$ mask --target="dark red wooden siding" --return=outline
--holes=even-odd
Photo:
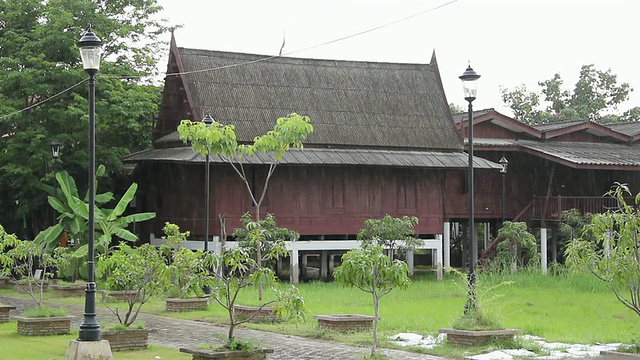
[[[279,166],[276,170],[271,180],[261,211],[262,218],[268,212],[274,214],[279,225],[295,230],[304,235],[356,234],[366,219],[383,217],[386,213],[395,216],[417,216],[420,220],[415,232],[422,234],[438,234],[442,232],[443,219],[444,171],[436,170],[367,167],[363,166],[342,167]],[[138,174],[146,210],[157,212],[157,218],[147,224],[143,237],[153,231],[158,237],[165,220],[179,224],[183,230],[191,230],[192,236],[201,237],[204,232],[204,166],[196,164],[158,163],[140,164]],[[228,165],[213,165],[211,172],[211,207],[210,234],[220,234],[218,215],[225,215],[228,234],[240,225],[240,217],[245,211],[254,210],[245,186]],[[267,167],[247,167],[252,187],[262,183]]]

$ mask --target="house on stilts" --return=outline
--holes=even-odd
[[[530,228],[538,229],[539,245],[542,255],[542,269],[546,271],[547,262],[563,260],[563,249],[558,243],[559,227],[563,210],[577,209],[582,213],[602,213],[617,206],[615,199],[604,196],[616,182],[626,184],[635,192],[640,191],[640,122],[603,125],[586,120],[563,121],[531,126],[519,122],[492,109],[474,111],[473,117],[474,135],[474,154],[497,163],[504,156],[508,161],[507,172],[501,174],[503,178],[497,178],[495,173],[481,172],[476,178],[476,216],[479,222],[485,222],[486,236],[481,241],[480,249],[485,249],[485,254],[492,250],[490,235],[498,224],[491,216],[483,217],[483,212],[491,213],[491,207],[501,203],[503,188],[505,220],[526,222]],[[464,137],[468,128],[468,113],[453,114],[459,134]],[[445,217],[445,228],[456,229],[455,223],[448,224]]]
[[[328,278],[333,263],[345,251],[360,245],[354,238],[366,219],[406,215],[419,217],[416,233],[424,240],[424,248],[432,250],[432,257],[420,257],[439,271],[450,262],[448,230],[451,223],[467,218],[466,172],[468,165],[462,136],[458,133],[445,96],[435,56],[426,64],[409,64],[293,58],[182,48],[172,38],[162,100],[153,130],[153,148],[126,156],[124,162],[135,165],[134,180],[140,185],[136,205],[139,211],[156,211],[156,219],[136,225],[136,233],[153,243],[159,238],[165,222],[172,222],[191,232],[192,246],[202,248],[204,243],[205,186],[210,189],[209,219],[212,248],[219,239],[239,227],[242,214],[252,209],[252,203],[244,185],[224,159],[210,156],[210,184],[205,184],[205,158],[180,141],[176,129],[182,119],[200,120],[207,114],[223,124],[234,124],[239,142],[248,142],[272,128],[276,119],[294,112],[310,117],[315,130],[304,143],[304,150],[292,149],[282,158],[271,180],[261,213],[273,213],[279,225],[299,232],[302,238],[290,247],[293,282],[297,281],[299,264],[317,260],[320,277]],[[249,176],[262,180],[272,158],[264,153],[244,159]],[[473,165],[480,179],[499,180],[501,165],[477,156]],[[482,212],[482,218],[496,221],[500,218],[499,193],[478,193],[486,198],[487,210]]]

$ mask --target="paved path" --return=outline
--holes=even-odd
[[[240,327],[236,331],[236,338],[251,339],[261,343],[266,347],[274,349],[274,353],[268,356],[269,359],[288,360],[320,360],[331,359],[340,360],[359,359],[362,355],[369,354],[370,348],[366,348],[288,335],[279,334]],[[203,344],[223,343],[216,337],[226,338],[228,327],[218,326],[208,323],[196,321],[176,319],[158,315],[140,314],[139,318],[147,327],[158,331],[150,335],[150,343],[173,348],[188,347],[193,347]],[[392,360],[444,360],[439,357],[398,350],[380,349]],[[16,306],[19,314],[31,301],[4,295],[0,295],[0,303]],[[72,326],[78,327],[82,320],[83,306],[56,303],[51,305],[66,307],[71,315],[77,316]],[[106,318],[111,321],[116,319],[105,306],[98,305],[99,322],[104,322]]]

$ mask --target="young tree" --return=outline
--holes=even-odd
[[[25,282],[25,291],[36,304],[38,308],[43,308],[43,295],[47,278],[57,265],[57,259],[45,252],[42,247],[32,241],[21,240],[14,234],[8,234],[1,224],[0,227],[0,275],[10,275],[14,274],[20,278],[20,280]],[[42,274],[37,278],[35,272],[38,267],[42,270]]]
[[[126,296],[126,308],[123,314],[117,307],[105,302],[106,306],[118,319],[121,324],[128,327],[135,322],[142,306],[146,303],[155,295],[161,294],[169,288],[171,278],[163,257],[161,251],[151,244],[145,244],[135,249],[124,243],[122,243],[108,254],[101,254],[98,259],[97,276],[104,280],[105,285],[111,289],[130,291],[130,295]]]
[[[628,204],[624,197],[632,195],[627,185],[617,183],[615,188],[606,194],[616,199],[618,203],[618,208],[602,214],[594,214],[589,225],[584,228],[583,236],[572,241],[568,246],[566,251],[567,263],[575,269],[589,273],[604,282],[622,304],[640,316],[640,211],[638,207],[640,203],[640,193],[636,195],[633,204]]]
[[[523,85],[512,90],[502,89],[502,101],[512,109],[516,120],[529,124],[539,124],[561,120],[575,120],[580,119],[603,123],[619,121],[619,115],[605,113],[616,110],[618,105],[627,100],[632,89],[628,83],[618,83],[617,77],[610,69],[606,71],[597,70],[592,64],[582,66],[579,79],[576,83],[572,92],[562,89],[563,81],[560,74],[555,74],[550,80],[537,82],[541,89],[542,94],[530,91]],[[549,105],[544,109],[539,109],[541,96]]]
[[[261,219],[260,214],[260,207],[265,198],[270,180],[282,156],[292,147],[303,148],[302,141],[308,137],[313,131],[313,127],[310,123],[309,117],[293,113],[286,117],[278,118],[273,129],[261,136],[257,136],[252,144],[238,144],[234,125],[224,125],[214,120],[209,126],[200,121],[183,120],[178,127],[180,139],[187,143],[191,143],[193,150],[204,156],[210,154],[215,156],[220,155],[226,160],[244,183],[256,211],[255,221],[259,223]],[[269,165],[267,173],[262,186],[262,191],[258,193],[252,185],[244,167],[243,158],[254,155],[256,153],[267,153],[272,154],[274,159]],[[261,247],[258,242],[257,251],[257,262],[261,265]],[[261,301],[262,297],[261,289],[258,294]]]
[[[295,241],[300,237],[299,233],[285,228],[281,228],[277,226],[274,215],[269,213],[261,221],[254,222],[250,213],[245,213],[241,218],[242,227],[234,229],[233,237],[237,239],[239,246],[248,250],[253,257],[256,254],[258,245],[261,247],[261,253],[268,253],[275,247],[285,247],[285,241]],[[259,229],[261,236],[252,236],[254,229]],[[261,266],[269,265],[263,257]],[[278,260],[276,259],[269,259],[272,261]]]
[[[405,254],[407,250],[412,250],[423,243],[421,239],[415,237],[414,226],[418,224],[418,218],[406,216],[399,218],[392,217],[388,214],[380,219],[367,219],[365,222],[365,227],[359,230],[357,237],[364,244],[372,244],[381,246],[388,250],[390,258],[393,261],[394,253],[397,250]]]
[[[407,289],[410,283],[408,275],[408,269],[407,264],[399,260],[392,260],[385,254],[381,245],[363,244],[361,248],[348,251],[342,258],[342,264],[334,269],[334,276],[337,281],[343,285],[349,287],[355,287],[372,295],[374,309],[373,332],[373,340],[371,354],[374,357],[377,349],[377,333],[379,318],[379,300],[397,287],[403,290]]]
[[[251,320],[253,316],[243,319],[236,317],[234,307],[237,297],[242,290],[258,284],[263,284],[274,291],[274,298],[259,305],[260,310],[267,306],[274,306],[277,317],[285,320],[293,317],[304,318],[305,314],[304,301],[293,284],[285,290],[279,290],[277,286],[278,282],[272,270],[268,268],[261,267],[246,248],[239,247],[232,249],[226,249],[220,254],[209,253],[205,254],[206,262],[210,268],[221,268],[225,271],[212,273],[212,299],[222,306],[228,312],[229,322],[229,328],[226,346],[233,349],[233,344],[238,344],[234,339],[237,326]],[[269,252],[265,253],[265,258],[273,260],[287,250],[281,245],[276,244]],[[252,229],[249,237],[259,236],[259,229]]]
[[[87,76],[82,67],[76,42],[90,24],[105,43],[103,60],[97,82],[96,115],[96,161],[106,165],[108,174],[115,180],[120,180],[127,174],[120,159],[123,155],[150,147],[150,132],[162,90],[147,77],[156,73],[156,64],[164,46],[159,41],[160,37],[169,30],[156,15],[161,9],[154,0],[23,0],[17,1],[0,1],[0,125],[0,164],[0,213],[4,214],[3,223],[13,231],[22,231],[21,237],[31,238],[49,224],[50,210],[46,204],[46,195],[41,191],[40,183],[52,181],[52,158],[49,145],[54,138],[63,145],[59,164],[83,184],[87,184],[88,148],[88,95],[86,82]],[[115,182],[101,184],[109,188],[114,187]]]
[[[497,254],[492,262],[498,266],[502,270],[509,269],[512,273],[517,271],[518,264],[523,265],[523,261],[520,259],[519,250],[526,250],[530,260],[536,258],[537,250],[537,245],[535,236],[529,232],[525,222],[515,222],[505,221],[497,236],[502,239],[497,245]]]

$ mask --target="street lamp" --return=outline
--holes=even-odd
[[[207,147],[206,161],[205,180],[205,223],[204,238],[205,236],[204,245],[204,251],[207,252],[208,250],[209,227],[210,209],[210,161],[209,148]],[[208,127],[213,123],[214,119],[210,115],[206,115],[201,121]]]
[[[469,251],[468,296],[467,302],[465,305],[465,314],[476,312],[476,294],[475,285],[476,281],[475,268],[475,260],[477,252],[477,241],[475,240],[474,211],[474,194],[473,147],[473,107],[472,102],[476,99],[477,81],[481,77],[469,65],[463,74],[459,77],[462,81],[465,99],[468,101],[468,183],[469,205]]]
[[[54,139],[50,144],[52,152],[52,156],[54,161],[53,164],[53,173],[54,193],[54,197],[57,198],[57,181],[56,177],[57,171],[57,161],[60,155],[59,150],[60,152],[60,142]],[[56,225],[56,211],[54,207],[53,212],[53,220],[52,225]]]
[[[501,225],[503,225],[505,220],[505,195],[506,191],[505,186],[505,179],[507,171],[508,161],[505,157],[504,154],[499,161],[499,164],[501,164],[502,168],[500,171],[502,175],[502,190],[501,209],[502,213],[501,220]]]
[[[85,290],[85,304],[84,317],[79,330],[79,341],[99,341],[101,337],[99,324],[96,315],[96,291],[94,263],[95,259],[94,239],[95,235],[95,76],[99,69],[103,43],[90,28],[77,43],[79,48],[84,70],[89,74],[89,92],[88,96],[89,104],[89,157],[88,180],[89,203],[88,236],[88,280]]]

